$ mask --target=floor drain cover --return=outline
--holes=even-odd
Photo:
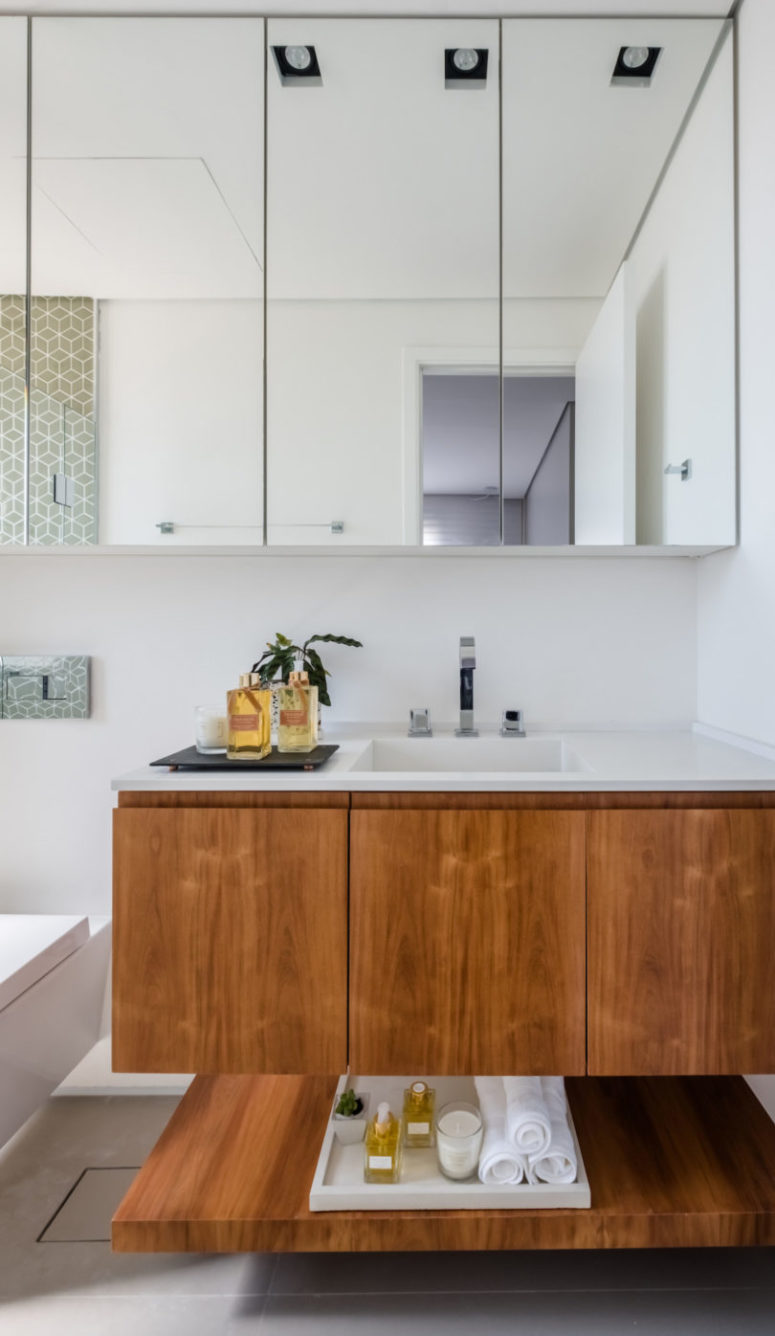
[[[138,1171],[138,1167],[88,1168],[84,1170],[38,1238],[38,1242],[95,1242],[110,1241],[112,1216],[129,1188]]]

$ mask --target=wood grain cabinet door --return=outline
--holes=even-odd
[[[347,812],[334,810],[142,808],[116,811],[114,829],[113,1061],[115,1070],[211,1073],[333,1073],[346,1069],[347,947]]]
[[[652,1075],[759,1073],[775,1071],[775,812],[762,810],[599,811],[588,815],[588,868],[589,1069],[591,1074]]]
[[[486,1073],[583,1074],[585,1070],[584,813],[556,811],[444,810],[361,810],[351,814],[350,1063],[353,1071],[404,1074]]]

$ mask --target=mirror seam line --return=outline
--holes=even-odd
[[[268,413],[267,408],[268,380],[268,293],[267,270],[268,248],[267,236],[268,220],[268,154],[269,150],[268,133],[268,20],[265,15],[262,21],[263,37],[263,162],[262,185],[263,235],[263,267],[262,356],[262,439],[261,443],[262,457],[262,530],[261,547],[268,547],[268,457],[267,434]]]
[[[24,422],[23,505],[23,527],[22,542],[25,547],[30,545],[31,504],[30,492],[31,484],[31,320],[32,316],[31,297],[32,276],[31,225],[32,181],[32,17],[28,15],[26,26],[27,49],[26,92],[26,166],[25,189],[26,198],[25,241],[25,320],[24,343]]]
[[[498,342],[499,408],[499,544],[503,547],[505,535],[504,468],[504,300],[503,279],[504,245],[503,206],[503,43],[502,39],[503,21],[499,17],[498,22],[498,249]]]

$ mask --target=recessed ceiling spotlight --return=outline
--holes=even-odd
[[[273,46],[272,49],[282,85],[315,84],[322,84],[321,72],[314,45],[293,44],[284,46]]]
[[[454,65],[457,70],[463,73],[469,73],[479,64],[479,55],[477,49],[467,48],[454,49],[452,60]]]
[[[625,46],[620,48],[611,82],[613,85],[624,84],[631,86],[649,86],[662,47]]]
[[[309,69],[312,63],[312,54],[308,46],[287,46],[284,50],[284,56],[289,66],[294,70],[300,72]],[[627,64],[627,53],[624,60]]]
[[[482,88],[486,85],[488,59],[488,49],[476,48],[445,48],[445,88],[465,87]]]

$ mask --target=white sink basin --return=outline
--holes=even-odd
[[[432,737],[428,738],[374,739],[353,765],[351,771],[394,772],[558,773],[589,770],[588,766],[567,745],[561,738],[533,738],[521,739],[494,737],[485,738]]]

